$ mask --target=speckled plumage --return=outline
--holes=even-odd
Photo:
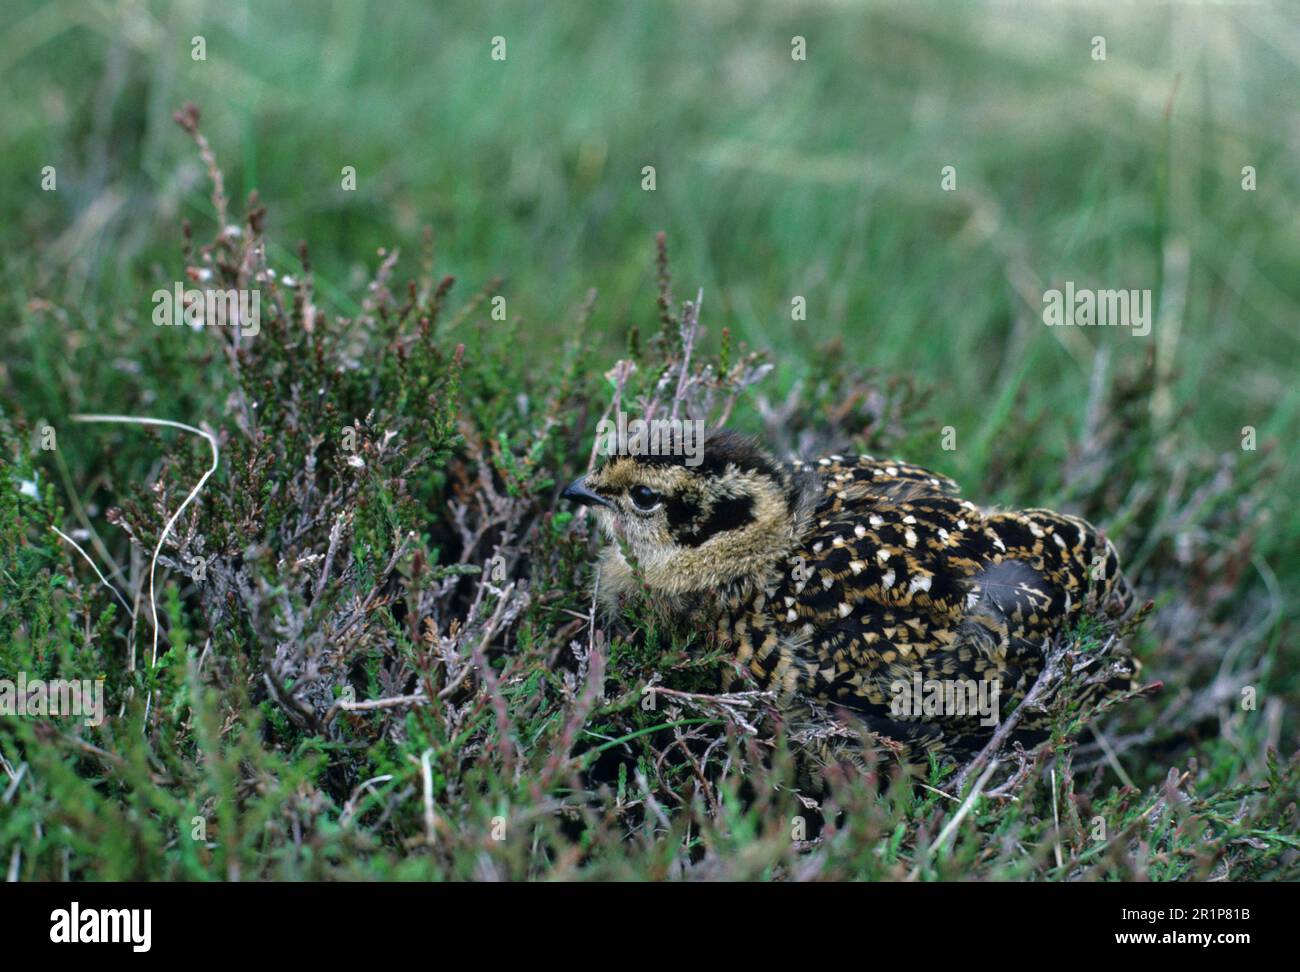
[[[742,437],[723,432],[708,439],[699,468],[670,457],[615,457],[565,494],[592,503],[607,534],[622,537],[636,562],[635,571],[615,542],[601,554],[601,598],[610,608],[639,583],[675,616],[710,632],[762,686],[774,688],[788,704],[803,698],[851,708],[876,732],[939,754],[971,749],[992,732],[975,714],[938,714],[900,719],[891,707],[898,683],[914,679],[997,681],[1003,714],[1015,706],[1041,670],[1046,644],[1072,625],[1089,602],[1121,614],[1133,599],[1113,545],[1083,519],[1046,510],[988,511],[962,498],[952,480],[913,465],[865,456],[780,464]],[[659,497],[654,510],[643,510],[630,499],[633,489]],[[1126,687],[1137,666],[1123,658],[1115,688]]]

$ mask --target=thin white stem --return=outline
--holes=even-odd
[[[961,806],[941,831],[937,838],[928,848],[909,874],[907,880],[914,881],[918,878],[922,867],[946,842],[959,826],[973,807],[988,780],[999,765],[998,760],[993,759],[981,775]]]
[[[432,774],[431,769],[431,758],[434,751],[430,748],[423,751],[420,762],[422,774],[426,837],[427,842],[430,846],[435,843],[436,826],[437,822],[434,806]]]
[[[50,529],[55,533],[74,547],[92,568],[103,585],[113,593],[126,609],[129,615],[134,619],[135,613],[122,594],[109,582],[90,556],[74,539],[52,525]]]
[[[156,665],[159,631],[156,607],[155,588],[155,577],[157,561],[163,544],[182,513],[195,498],[206,482],[217,469],[219,464],[219,448],[215,437],[212,433],[187,424],[169,420],[134,416],[91,414],[70,416],[74,422],[99,422],[171,427],[194,433],[206,439],[212,451],[212,465],[204,474],[167,522],[159,537],[151,559],[149,578],[150,603],[153,632],[151,658],[151,668]]]

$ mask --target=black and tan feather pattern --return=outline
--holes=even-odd
[[[566,490],[566,496],[591,504],[610,538],[622,537],[638,566],[635,572],[615,542],[602,553],[599,583],[603,602],[611,608],[639,582],[680,619],[709,631],[762,686],[775,688],[790,705],[802,698],[851,708],[876,732],[939,754],[955,755],[980,744],[993,732],[974,715],[933,715],[899,720],[891,706],[894,685],[914,679],[996,681],[1004,714],[1021,698],[1042,667],[1045,646],[1074,623],[1089,603],[1121,614],[1133,600],[1114,548],[1093,526],[1078,518],[1042,509],[989,512],[962,498],[952,480],[913,465],[865,456],[779,464],[742,437],[720,432],[706,442],[703,462],[695,469],[672,457],[616,457]],[[1137,666],[1122,662],[1119,688],[1126,687]],[[1034,725],[1026,723],[1025,738],[1033,740]]]

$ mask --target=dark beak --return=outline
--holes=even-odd
[[[590,489],[587,485],[585,477],[580,477],[565,488],[561,495],[562,498],[581,504],[613,507],[610,502]]]

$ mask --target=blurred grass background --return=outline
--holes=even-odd
[[[950,473],[977,480],[1008,427],[1008,403],[1022,395],[1047,420],[1036,448],[1056,462],[1079,430],[1092,357],[1103,346],[1120,367],[1157,350],[1173,408],[1188,407],[1195,434],[1212,449],[1237,449],[1244,424],[1268,438],[1295,426],[1298,398],[1297,80],[1300,43],[1294,12],[1268,6],[995,6],[717,3],[569,5],[540,14],[528,4],[331,3],[316,5],[182,2],[6,3],[0,47],[5,178],[2,238],[11,291],[85,307],[85,325],[36,336],[10,321],[5,377],[34,415],[173,394],[177,386],[164,365],[123,376],[104,349],[145,344],[149,361],[171,354],[148,324],[148,293],[172,279],[179,217],[210,217],[203,174],[170,115],[186,99],[199,103],[236,207],[252,189],[271,203],[270,234],[280,240],[310,239],[323,291],[349,310],[342,285],[364,278],[379,246],[398,246],[414,259],[424,225],[434,227],[441,268],[475,288],[501,271],[536,364],[563,338],[566,318],[589,286],[601,291],[596,321],[616,348],[627,323],[652,294],[651,234],[667,229],[683,294],[705,289],[705,323],[776,352],[784,382],[799,376],[807,348],[838,335],[861,362],[935,386],[935,416],[958,431],[958,450],[941,458]],[[1040,292],[1068,280],[1096,287],[1151,287],[1164,315],[1150,338],[1043,327]],[[40,192],[40,167],[57,166],[58,192]],[[1241,190],[1241,166],[1257,167],[1258,191]],[[942,166],[957,168],[957,192],[940,190]],[[357,167],[357,191],[340,189],[342,166]],[[791,60],[792,36],[807,38],[808,61]],[[657,191],[639,188],[645,164],[657,166]],[[806,297],[807,321],[791,321],[790,300]],[[494,35],[507,39],[507,61],[489,58]],[[1090,58],[1092,36],[1106,37],[1107,60]],[[207,61],[191,60],[191,37],[205,38]]]
[[[778,395],[817,369],[815,349],[838,337],[852,362],[911,378],[933,392],[923,430],[907,443],[906,457],[953,475],[980,502],[1070,506],[1061,470],[1087,432],[1087,403],[1102,361],[1109,376],[1153,376],[1151,450],[1185,450],[1191,464],[1234,453],[1243,467],[1276,463],[1269,529],[1252,542],[1284,600],[1283,617],[1261,636],[1284,661],[1274,690],[1294,693],[1300,522],[1294,433],[1300,406],[1300,165],[1300,18],[1291,6],[791,3],[426,4],[410,2],[7,2],[0,12],[0,280],[0,402],[8,415],[57,425],[78,410],[221,422],[204,362],[186,332],[154,329],[150,294],[179,275],[181,219],[211,230],[208,177],[171,113],[192,100],[225,172],[233,219],[254,189],[266,204],[276,266],[296,269],[295,240],[309,239],[320,302],[347,315],[386,247],[400,247],[406,268],[418,263],[426,225],[435,233],[438,272],[456,275],[464,294],[504,273],[520,374],[550,370],[588,288],[600,291],[593,324],[607,362],[621,354],[629,324],[654,320],[653,233],[667,230],[679,299],[703,288],[707,343],[716,348],[721,329],[774,355]],[[1158,317],[1148,338],[1115,329],[1045,328],[1041,292],[1070,280],[1083,288],[1152,288]],[[115,494],[106,481],[151,470],[158,448],[141,437],[110,458],[70,434],[59,441],[64,485]],[[1133,563],[1149,548],[1115,510],[1108,525]],[[1256,428],[1260,451],[1241,452],[1243,426]],[[57,168],[57,192],[41,191],[41,168]],[[807,38],[807,61],[790,59],[793,36]],[[642,166],[656,166],[657,190],[642,191]],[[956,451],[942,450],[938,426],[956,430]],[[356,167],[357,191],[341,190],[342,167]],[[942,191],[941,169],[956,167],[957,191]],[[506,38],[507,60],[490,59],[493,36]],[[791,320],[793,297],[807,299],[807,320]],[[1257,169],[1258,190],[1242,190],[1245,165]],[[205,38],[206,61],[191,59],[193,37]],[[1091,58],[1096,35],[1106,38],[1106,61]],[[1199,538],[1222,549],[1234,536]]]

